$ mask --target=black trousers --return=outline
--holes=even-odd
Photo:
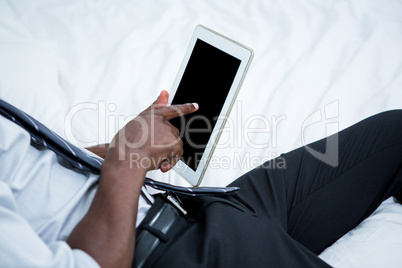
[[[330,137],[282,155],[245,174],[231,184],[241,188],[237,193],[221,197],[209,197],[183,198],[184,205],[191,216],[172,227],[165,242],[158,247],[147,263],[148,267],[328,267],[328,265],[316,256],[343,235],[356,226],[374,211],[384,200],[400,191],[402,184],[402,111],[397,110],[382,113],[364,120]],[[324,154],[317,158],[312,151],[323,153],[331,149],[333,154]],[[152,210],[142,224],[146,225],[152,213]]]

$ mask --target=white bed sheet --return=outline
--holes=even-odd
[[[288,0],[250,1],[121,1],[59,1],[0,0],[0,97],[27,111],[76,144],[86,146],[110,141],[117,129],[151,103],[162,89],[170,89],[195,26],[203,24],[254,49],[255,57],[214,156],[202,185],[225,185],[237,177],[266,160],[337,131],[378,112],[402,107],[402,2],[397,0],[383,1],[338,1],[292,1]],[[324,252],[321,257],[333,265],[340,267],[401,267],[402,259],[402,207],[389,200],[375,214]],[[155,172],[152,177],[183,185],[189,185],[173,172],[165,174]],[[260,132],[245,132],[251,128],[261,128]]]

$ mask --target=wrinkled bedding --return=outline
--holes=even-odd
[[[65,1],[0,0],[0,97],[28,112],[74,143],[82,147],[108,142],[122,125],[152,103],[162,89],[170,90],[196,24],[202,24],[254,49],[255,56],[207,172],[202,185],[226,185],[240,175],[269,159],[345,128],[375,113],[402,107],[402,2],[394,0],[386,1],[337,1],[292,1],[288,0],[250,1],[156,1]],[[402,267],[402,206],[389,199],[369,218],[322,253],[320,257],[336,267]],[[182,185],[189,184],[173,172],[165,174],[153,172],[150,177]]]

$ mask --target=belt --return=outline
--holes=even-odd
[[[133,265],[132,267],[143,267],[145,263],[155,250],[158,245],[162,242],[166,242],[167,238],[167,233],[178,219],[187,214],[187,213],[180,205],[178,198],[174,197],[174,194],[166,194],[162,196],[164,201],[162,204],[152,215],[153,215],[147,224],[141,224],[140,227],[141,231],[136,240],[135,253]]]

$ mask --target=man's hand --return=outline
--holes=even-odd
[[[167,106],[168,93],[164,90],[155,102],[118,132],[109,146],[102,168],[99,186],[90,208],[85,216],[72,231],[67,241],[71,247],[81,249],[90,255],[103,267],[131,267],[134,253],[135,239],[135,231],[138,202],[146,172],[158,168],[165,172],[171,169],[181,156],[183,152],[179,131],[169,123],[169,119],[197,111],[198,104],[188,104]],[[140,165],[131,162],[134,154]]]
[[[166,91],[162,91],[158,97],[151,106],[148,107],[144,112],[148,111],[152,109],[156,109],[166,107],[169,97],[169,93]],[[85,148],[86,149],[102,158],[105,158],[109,146],[108,142],[107,144],[100,144],[93,146]]]
[[[154,103],[145,110],[136,118],[125,126],[116,136],[112,143],[112,148],[118,146],[119,159],[122,160],[129,156],[132,161],[134,160],[143,164],[148,164],[149,169],[154,169],[159,168],[162,172],[166,172],[174,166],[180,158],[182,154],[182,143],[178,135],[177,129],[168,122],[169,119],[196,111],[198,107],[197,103],[172,106],[167,107],[169,96],[168,91],[162,91],[160,95]],[[99,156],[105,159],[110,144],[102,144],[86,148],[86,149]],[[132,152],[127,152],[127,146]],[[133,138],[133,134],[138,136]],[[167,151],[169,155],[164,155]]]
[[[166,106],[168,95],[167,91],[163,91],[157,101],[125,126],[115,137],[112,142],[105,158],[105,161],[129,161],[130,167],[134,165],[139,165],[147,171],[155,169],[159,169],[163,172],[170,170],[177,162],[183,154],[183,144],[179,136],[179,131],[168,121],[173,118],[195,112],[198,108],[197,104],[189,104]],[[162,97],[163,101],[159,101]]]

